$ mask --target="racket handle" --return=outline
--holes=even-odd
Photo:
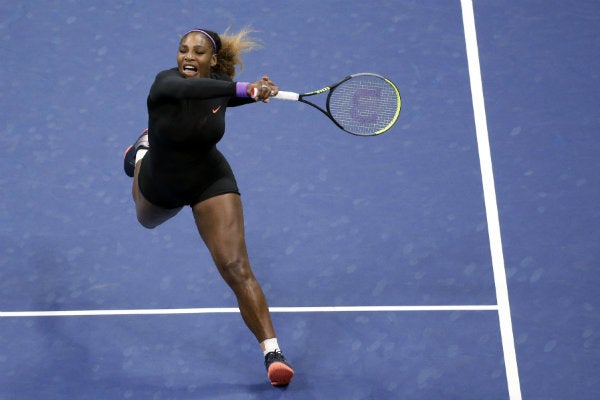
[[[271,98],[281,100],[283,100],[298,101],[299,97],[299,94],[294,92],[284,91],[279,91],[277,95],[276,96],[272,96]],[[256,100],[258,95],[258,89],[254,87],[251,91],[251,97]]]
[[[299,94],[294,92],[284,91],[279,91],[277,95],[272,97],[271,98],[279,100],[283,100],[298,101],[299,99]]]

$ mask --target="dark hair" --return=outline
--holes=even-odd
[[[216,55],[220,50],[222,45],[221,44],[221,40],[218,34],[217,33],[210,30],[198,28],[194,28],[183,35],[181,40],[190,34],[195,32],[200,33],[204,35],[209,38],[212,44],[213,50]]]

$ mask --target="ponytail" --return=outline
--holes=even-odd
[[[221,73],[226,75],[233,79],[236,73],[236,66],[241,71],[243,67],[243,63],[241,58],[241,54],[245,53],[257,48],[261,47],[261,44],[249,35],[255,31],[247,27],[235,34],[231,34],[228,29],[220,35],[221,44],[220,49],[217,55],[217,63],[211,70],[216,73]]]

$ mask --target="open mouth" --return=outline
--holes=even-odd
[[[196,66],[187,64],[182,66],[182,71],[184,75],[194,75],[198,72],[198,68]]]

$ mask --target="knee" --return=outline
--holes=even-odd
[[[253,281],[254,277],[249,264],[248,260],[241,258],[218,263],[218,267],[224,280],[233,288],[245,284],[249,281]]]
[[[138,212],[137,215],[137,219],[140,224],[141,225],[145,228],[149,229],[153,229],[157,227],[159,224],[158,225],[155,221],[151,221],[153,220],[148,218],[142,213]]]

